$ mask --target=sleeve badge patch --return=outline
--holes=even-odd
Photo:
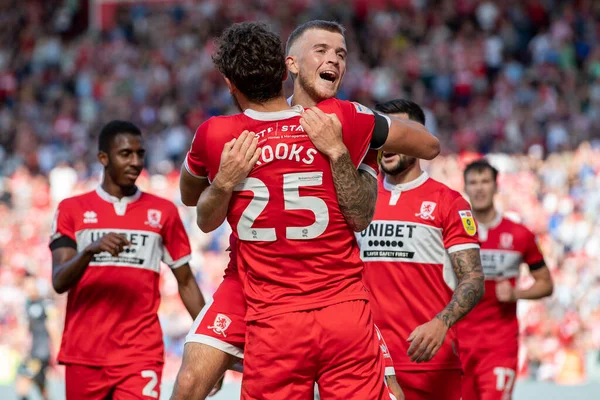
[[[469,210],[462,210],[458,212],[461,219],[463,227],[465,231],[468,235],[473,236],[477,233],[477,228],[471,211]]]

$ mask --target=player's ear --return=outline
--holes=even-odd
[[[102,167],[107,167],[109,162],[107,153],[102,151],[99,151],[97,157],[98,161],[104,166]]]
[[[299,73],[299,69],[297,63],[297,57],[291,55],[286,57],[285,61],[288,72],[292,74],[293,78],[295,76]]]
[[[226,77],[224,77],[224,79],[231,95],[232,94],[235,92],[235,87],[231,81]]]

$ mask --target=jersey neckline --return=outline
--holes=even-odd
[[[417,188],[421,186],[429,179],[429,174],[425,171],[423,171],[420,176],[412,181],[404,183],[398,184],[392,184],[388,183],[384,174],[383,178],[383,185],[384,189],[391,192],[395,191],[400,192],[408,191]]]
[[[296,105],[287,110],[283,110],[274,112],[264,112],[258,111],[251,109],[247,109],[244,111],[244,115],[252,119],[260,121],[274,121],[283,120],[291,118],[300,116],[304,109],[301,105]]]
[[[96,190],[97,195],[102,199],[107,202],[112,203],[116,203],[127,204],[132,203],[138,200],[142,193],[136,186],[136,192],[130,196],[126,196],[121,199],[111,195],[104,190],[100,184]]]

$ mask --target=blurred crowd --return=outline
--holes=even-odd
[[[459,190],[462,186],[461,169],[468,160],[486,153],[501,171],[499,201],[503,211],[517,217],[539,235],[540,243],[556,283],[555,295],[549,300],[519,304],[523,343],[521,376],[569,384],[586,378],[583,368],[579,374],[575,363],[600,344],[600,157],[600,2],[589,0],[568,1],[552,0],[290,0],[225,0],[138,2],[110,9],[89,22],[90,2],[66,0],[0,1],[0,258],[0,359],[11,361],[0,365],[0,384],[9,378],[28,345],[23,278],[27,273],[38,277],[39,290],[48,300],[50,330],[56,354],[67,297],[55,295],[50,285],[51,263],[47,242],[54,209],[59,200],[97,186],[101,169],[95,159],[99,128],[110,119],[131,119],[143,129],[147,151],[147,168],[139,187],[177,202],[189,232],[194,252],[192,265],[203,290],[209,296],[219,283],[225,265],[228,228],[223,227],[212,235],[203,235],[194,224],[193,211],[180,205],[178,193],[178,170],[197,126],[209,117],[236,111],[218,72],[211,67],[212,38],[234,21],[264,20],[285,39],[297,25],[310,19],[335,19],[347,26],[348,68],[339,97],[359,101],[367,105],[397,97],[408,97],[427,108],[428,126],[442,141],[444,156],[427,165],[433,176]],[[179,300],[173,276],[163,268],[161,316],[167,348],[166,380],[174,375],[181,355],[183,338],[191,322]],[[526,273],[521,284],[529,284]]]

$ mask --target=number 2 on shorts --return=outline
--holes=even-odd
[[[158,376],[156,372],[152,370],[143,370],[140,375],[144,378],[150,378],[150,380],[145,386],[142,391],[142,395],[147,397],[158,398],[158,391],[154,390],[158,382]]]

